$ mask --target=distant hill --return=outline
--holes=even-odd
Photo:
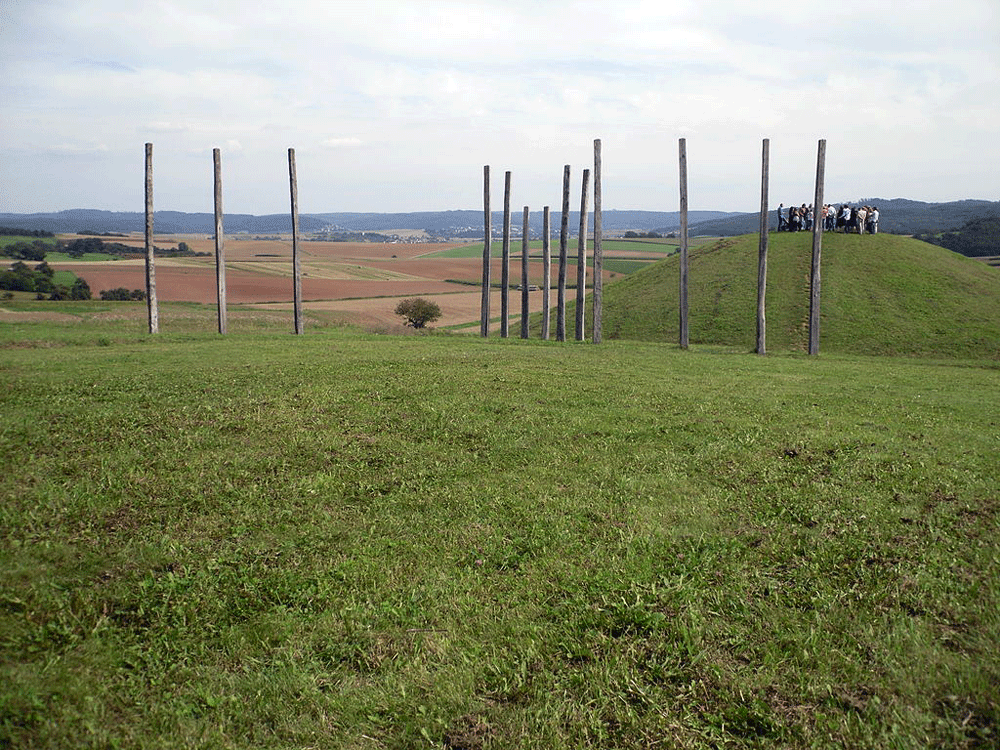
[[[452,237],[482,237],[483,213],[476,209],[432,212],[384,213],[335,212],[300,215],[300,231],[313,234],[328,229],[345,232],[383,232],[396,229],[424,230],[433,235]],[[968,221],[986,214],[1000,214],[1000,202],[969,200],[946,203],[927,203],[902,199],[868,198],[850,202],[879,206],[881,214],[880,231],[901,234],[937,234],[955,230]],[[118,212],[83,209],[73,209],[59,212],[26,214],[0,213],[0,226],[13,226],[59,233],[74,233],[86,230],[102,233],[144,232],[144,215],[140,212]],[[610,233],[628,231],[669,233],[679,230],[679,212],[604,210],[603,229]],[[689,211],[689,230],[694,235],[729,236],[757,232],[759,214],[715,211]],[[171,211],[155,211],[154,228],[158,234],[213,234],[215,216],[211,213],[190,213]],[[286,233],[292,231],[289,214],[256,215],[244,214],[225,214],[224,227],[227,234],[246,233],[256,235]],[[543,211],[532,207],[529,223],[532,234],[541,235]],[[503,211],[492,211],[493,232],[498,235],[502,229]],[[513,207],[511,224],[519,232],[521,224],[521,207]],[[570,232],[575,234],[579,224],[579,212],[570,212],[569,221]],[[553,211],[550,218],[553,231],[559,232],[561,212]],[[773,207],[771,213],[772,229],[776,229],[776,215]]]
[[[368,231],[377,232],[395,229],[423,230],[447,236],[458,236],[465,230],[469,236],[482,236],[483,212],[474,209],[437,212],[385,213],[328,213],[300,215],[300,230],[309,234],[327,228],[350,232]],[[59,233],[74,233],[85,230],[103,233],[121,233],[144,232],[145,214],[138,212],[117,212],[83,209],[73,209],[59,212],[27,214],[0,213],[0,226],[13,226]],[[665,226],[674,231],[679,225],[679,213],[663,212],[606,210],[603,214],[603,228],[609,232],[632,230],[648,231]],[[158,234],[212,234],[214,230],[214,214],[155,211],[154,228]],[[290,214],[280,214],[259,216],[244,214],[224,214],[225,233],[271,234],[292,232]],[[711,211],[691,211],[689,221],[704,221],[735,215],[731,212]],[[532,232],[540,233],[542,228],[542,210],[533,210],[529,217]],[[503,211],[492,211],[493,232],[502,231]],[[579,212],[570,212],[569,224],[574,234],[579,226]],[[558,232],[562,213],[556,210],[551,215],[552,230]],[[519,207],[510,220],[515,228],[522,226]]]
[[[820,351],[881,355],[891,354],[1000,359],[1000,272],[984,263],[920,241],[894,235],[867,236],[826,234],[823,243]],[[691,343],[722,344],[754,350],[756,333],[757,235],[728,238],[691,250],[689,274],[689,330]],[[604,287],[604,329],[606,337],[671,342],[678,340],[678,259],[675,255]],[[807,350],[811,240],[810,233],[772,235],[768,257],[767,316],[767,351],[803,351]]]
[[[954,230],[970,220],[984,215],[1000,213],[1000,203],[981,200],[966,200],[942,203],[929,203],[904,199],[865,198],[846,202],[852,205],[873,205],[878,207],[880,212],[880,231],[897,234],[936,234]],[[689,218],[689,232],[694,235],[731,236],[758,232],[759,212],[737,214],[705,221]],[[776,203],[770,210],[770,224],[772,232],[777,226]],[[837,201],[838,205],[846,201]],[[673,231],[665,228],[661,231]]]

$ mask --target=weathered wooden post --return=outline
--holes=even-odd
[[[551,233],[550,216],[550,206],[544,206],[543,210],[542,249],[543,273],[542,288],[543,292],[542,305],[542,324],[541,336],[542,340],[548,340],[550,336],[551,297],[550,293],[551,279],[551,248],[550,237]]]
[[[680,138],[679,143],[680,212],[680,267],[679,310],[679,344],[682,349],[687,349],[689,344],[688,317],[688,205],[687,172],[686,139]]]
[[[481,337],[488,337],[490,316],[491,255],[491,236],[492,232],[491,223],[490,190],[490,168],[487,164],[484,168],[484,240],[482,280],[481,319]]]
[[[762,150],[762,163],[761,196],[759,231],[758,283],[757,296],[757,328],[756,351],[759,355],[766,355],[766,327],[765,304],[767,265],[768,242],[769,238],[768,202],[769,180],[769,139],[763,139]]]
[[[153,199],[153,164],[152,159],[153,143],[145,143],[145,266],[146,288],[148,319],[148,330],[150,334],[158,333],[158,305],[156,293],[154,246],[153,223],[154,216]]]
[[[583,169],[582,181],[581,202],[578,241],[577,280],[575,322],[575,340],[584,341],[585,329],[586,256],[588,221],[588,206],[590,169]]]
[[[602,206],[602,193],[601,170],[602,166],[601,139],[595,139],[594,144],[594,235],[593,258],[593,307],[592,340],[594,344],[602,343],[603,285]]]
[[[557,305],[557,328],[556,335],[557,341],[565,341],[566,331],[566,287],[568,231],[570,188],[570,165],[565,165],[564,170],[559,259]]]
[[[504,205],[502,243],[501,288],[501,328],[500,332],[501,338],[509,338],[509,276],[510,254],[510,222],[511,218],[510,209],[511,171],[506,171],[505,176]]]
[[[523,206],[523,213],[521,269],[521,339],[529,339],[529,274],[528,276],[530,231],[529,224],[529,206]]]
[[[293,298],[294,320],[294,328],[295,334],[300,335],[304,333],[302,305],[301,264],[299,242],[299,221],[297,191],[297,178],[294,148],[288,148],[292,231]]]
[[[815,195],[813,204],[814,210],[810,295],[809,339],[809,355],[819,355],[820,304],[822,224],[822,220],[816,220],[820,217],[824,198],[825,162],[826,140],[821,138],[818,143]]]
[[[218,332],[223,335],[227,333],[227,315],[224,244],[222,189],[221,156],[220,149],[216,148],[213,151],[214,179],[215,229],[215,245],[217,284]]]

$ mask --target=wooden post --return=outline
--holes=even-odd
[[[682,349],[687,349],[689,344],[688,317],[688,205],[687,172],[686,139],[680,138],[679,143],[680,208],[680,267],[679,310],[679,344]]]
[[[482,280],[481,319],[481,337],[488,337],[490,316],[491,254],[491,236],[492,232],[491,223],[490,192],[490,168],[487,164],[484,168],[484,240]]]
[[[529,275],[528,277],[530,232],[529,225],[529,207],[524,205],[523,210],[522,245],[521,270],[521,339],[529,339]]]
[[[560,241],[557,302],[557,328],[556,335],[557,341],[565,341],[566,331],[566,287],[568,231],[570,188],[570,165],[565,165],[564,170]]]
[[[292,231],[293,298],[294,322],[294,328],[295,334],[300,335],[304,333],[302,306],[301,264],[299,248],[299,221],[297,191],[297,178],[294,148],[288,148]]]
[[[575,340],[584,341],[585,329],[586,255],[588,220],[588,206],[590,169],[583,169],[582,181],[581,202],[578,241],[577,278],[575,321]]]
[[[602,167],[601,140],[596,138],[594,144],[594,235],[593,258],[593,305],[592,340],[594,344],[600,344],[602,340],[603,290],[602,199],[601,169]]]
[[[766,327],[765,304],[767,268],[767,259],[769,235],[768,202],[769,180],[769,139],[763,139],[762,150],[762,163],[761,196],[759,231],[758,283],[757,306],[757,328],[756,351],[759,355],[766,355]]]
[[[824,197],[825,163],[826,139],[821,139],[818,143],[815,196],[813,205],[814,209],[810,296],[809,338],[809,355],[818,355],[819,350],[821,265],[822,221],[816,219],[821,213]]]
[[[153,164],[152,159],[153,143],[145,143],[145,267],[148,322],[148,330],[151,335],[159,332],[158,318],[158,303],[156,293],[154,246],[153,223],[154,216],[153,199]]]
[[[511,171],[506,171],[505,176],[504,205],[503,222],[502,249],[501,282],[501,338],[509,338],[509,276],[510,254],[510,222],[511,218],[510,209]]]
[[[542,324],[541,336],[542,340],[548,340],[550,336],[551,297],[550,293],[551,279],[551,248],[550,237],[551,233],[550,216],[550,206],[543,206],[543,237],[542,242],[543,278],[541,287],[543,292],[542,307]]]
[[[227,314],[223,217],[221,155],[220,149],[216,148],[213,151],[214,179],[215,229],[215,245],[217,284],[218,332],[223,335],[227,333]]]

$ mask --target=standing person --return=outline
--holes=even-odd
[[[841,205],[840,212],[838,219],[838,228],[842,228],[845,233],[849,232],[850,228],[851,209],[850,205],[845,203]]]
[[[787,229],[787,222],[783,215],[783,203],[779,203],[777,210],[777,218],[778,222],[777,231],[783,231]]]
[[[877,234],[878,230],[878,224],[880,215],[877,207],[872,206],[870,210],[868,218],[869,226],[869,232],[872,234]]]

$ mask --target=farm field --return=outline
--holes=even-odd
[[[733,348],[614,341],[598,346],[446,335],[376,336],[313,321],[305,336],[291,337],[281,316],[240,306],[240,332],[223,338],[195,329],[213,316],[211,306],[166,302],[168,317],[193,319],[184,331],[144,337],[122,310],[142,314],[142,304],[80,302],[58,308],[78,322],[0,319],[4,418],[0,437],[0,745],[14,747],[443,748],[782,747],[787,748],[990,747],[1000,732],[1000,476],[996,454],[1000,401],[996,361],[789,355],[758,357]],[[53,309],[40,303],[0,304],[6,315]]]
[[[469,291],[481,281],[481,248],[468,249],[452,258],[446,252],[451,246],[439,244],[302,242],[303,299],[305,309],[323,310],[355,325],[382,329],[399,325],[399,318],[391,313],[399,299],[421,295],[438,303],[444,313],[438,326],[479,325],[479,293]],[[291,240],[225,240],[227,300],[230,306],[251,305],[265,309],[288,310],[292,301]],[[213,239],[176,237],[156,239],[158,246],[173,246],[180,239],[196,252],[212,253],[212,257],[156,258],[157,297],[161,301],[212,303],[217,299]],[[103,258],[97,261],[52,261],[52,267],[84,277],[94,294],[112,288],[145,289],[145,267],[142,259],[110,260]],[[543,279],[540,259],[532,260],[528,283],[539,285]],[[606,280],[645,264],[606,268]],[[502,275],[499,249],[491,266],[492,280],[498,283]],[[520,256],[511,260],[512,287],[520,282]],[[535,314],[542,309],[541,294],[531,293],[529,309]],[[520,314],[520,293],[511,289],[511,311]],[[500,292],[492,294],[491,310],[498,316],[500,309]],[[114,239],[141,248],[142,239]],[[553,264],[553,284],[557,276],[557,263]]]

